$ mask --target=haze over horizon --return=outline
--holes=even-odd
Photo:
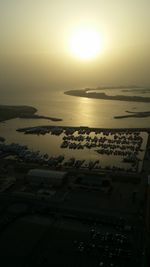
[[[1,92],[12,87],[21,88],[21,85],[37,88],[42,86],[59,89],[60,88],[65,89],[77,87],[96,87],[102,85],[126,85],[135,84],[139,86],[150,86],[150,80],[149,72],[150,64],[150,56],[149,52],[150,42],[150,22],[149,18],[150,4],[149,0],[125,0],[127,1],[113,0],[109,1],[91,0],[74,1],[70,0],[53,0],[49,1],[43,0],[31,1],[15,0],[0,0],[0,29],[1,33],[0,40],[1,44],[0,53],[1,62],[0,65],[1,71],[0,88]],[[103,46],[101,51],[95,57],[88,60],[83,60],[77,57],[72,53],[70,45],[71,37],[76,30],[82,28],[91,29],[99,34]]]

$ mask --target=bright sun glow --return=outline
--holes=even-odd
[[[78,58],[81,59],[86,60],[94,58],[100,53],[102,52],[102,40],[101,40],[99,35],[98,32],[95,31],[90,29],[81,29],[79,30],[78,30],[72,35],[70,45],[72,54]]]

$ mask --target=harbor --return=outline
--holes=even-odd
[[[3,208],[1,215],[0,232],[4,231],[4,237],[0,244],[2,250],[4,242],[8,245],[7,232],[12,231],[13,238],[17,245],[20,235],[26,250],[20,248],[20,244],[17,248],[26,253],[27,248],[31,247],[34,252],[29,260],[31,265],[40,263],[38,255],[42,255],[40,259],[43,266],[46,258],[50,265],[51,259],[61,265],[63,259],[58,257],[54,249],[53,256],[49,255],[50,248],[58,246],[62,251],[61,255],[65,255],[71,266],[73,256],[76,260],[74,266],[79,266],[81,259],[88,260],[87,266],[92,266],[94,261],[94,266],[115,266],[116,262],[124,266],[122,263],[129,261],[129,267],[136,263],[139,267],[143,257],[143,229],[145,189],[144,180],[146,176],[142,173],[137,173],[139,169],[133,168],[133,163],[139,159],[138,164],[145,160],[148,133],[142,131],[126,132],[112,131],[114,132],[104,131],[95,132],[93,131],[75,131],[71,133],[69,129],[59,134],[54,130],[44,135],[25,134],[20,132],[18,134],[39,139],[44,137],[60,139],[59,146],[59,150],[65,154],[59,154],[56,156],[30,149],[26,144],[11,143],[1,138],[0,144],[1,180],[1,203],[8,203]],[[64,141],[85,144],[100,144],[105,146],[104,152],[108,151],[107,142],[110,146],[110,150],[114,151],[112,155],[102,155],[93,148],[62,148],[61,145]],[[115,151],[124,151],[132,152],[133,156],[129,158],[125,157],[122,164],[132,166],[132,170],[130,169],[126,170],[120,167],[120,163],[116,164],[121,155],[114,155]],[[103,158],[106,156],[108,165],[108,157],[116,158],[115,165],[111,168],[106,168],[103,164]],[[42,235],[42,244],[37,246],[38,241],[36,238],[36,245],[32,247],[32,240],[39,236],[40,231],[44,228],[44,232]],[[85,151],[84,160],[78,159],[78,157],[67,157],[65,151],[71,154],[78,152],[80,154]],[[100,160],[94,160],[88,161],[88,155],[91,151],[98,157],[102,156]],[[9,245],[13,251],[13,255],[16,255],[16,245],[12,247],[12,241]],[[25,231],[27,225],[31,229],[28,235]],[[18,235],[18,228],[20,231]]]
[[[134,172],[139,172],[141,171],[145,154],[148,137],[148,132],[146,132],[141,129],[119,129],[106,129],[83,127],[42,126],[18,129],[17,128],[17,133],[22,135],[22,137],[30,139],[30,135],[33,140],[35,138],[37,142],[39,137],[40,142],[46,138],[48,144],[48,141],[51,149],[51,144],[55,142],[55,154],[52,149],[50,151],[46,150],[41,151],[38,144],[37,149],[28,147],[27,142],[23,143],[24,146],[14,143],[9,144],[4,142],[1,143],[1,157],[11,153],[17,156],[21,161],[37,163],[42,165],[46,165],[53,169],[60,169],[60,170],[73,168],[87,170],[85,169],[98,171],[103,169],[106,170],[110,170]]]

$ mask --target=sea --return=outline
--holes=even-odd
[[[48,153],[49,156],[63,155],[68,158],[73,157],[80,159],[96,160],[99,156],[95,151],[88,150],[80,151],[74,151],[67,149],[64,150],[60,148],[62,136],[54,136],[47,134],[43,136],[27,135],[16,131],[16,129],[20,128],[44,125],[54,125],[77,126],[84,126],[102,128],[141,128],[150,127],[150,117],[144,118],[131,118],[115,119],[114,116],[127,115],[126,111],[139,112],[150,111],[150,103],[118,101],[94,99],[70,96],[64,94],[65,89],[65,88],[55,89],[51,88],[44,90],[35,90],[31,93],[24,88],[16,93],[11,92],[9,93],[1,94],[0,98],[1,104],[12,105],[29,105],[37,108],[38,114],[62,119],[62,121],[56,122],[43,119],[20,119],[18,118],[3,122],[0,123],[0,136],[4,137],[7,143],[17,143],[27,145],[31,151],[40,151],[40,153]],[[102,90],[107,94],[128,95],[137,95],[146,97],[150,97],[150,90],[141,88],[118,88],[114,89],[106,88]],[[103,156],[103,165],[109,165],[110,161],[110,157],[106,156]],[[118,158],[115,159],[111,159],[111,163],[117,162]],[[78,88],[69,88],[73,90]]]

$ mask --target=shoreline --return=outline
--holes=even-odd
[[[67,167],[71,167],[74,165],[75,168],[85,168],[98,170],[102,169],[111,170],[115,170],[119,171],[121,170],[133,172],[140,172],[143,163],[142,162],[144,156],[144,152],[147,147],[147,141],[149,137],[150,129],[148,129],[149,133],[145,131],[138,131],[136,127],[133,130],[129,129],[121,129],[121,131],[115,128],[116,129],[97,128],[97,131],[95,128],[83,127],[72,127],[64,126],[66,127],[56,126],[41,126],[18,129],[18,131],[24,134],[37,135],[37,136],[50,134],[51,135],[60,136],[58,144],[59,148],[56,154],[50,150],[44,150],[43,158],[39,157],[40,147],[36,145],[36,153],[32,153],[29,160],[29,155],[27,152],[27,158],[25,155],[25,159],[33,162],[33,160],[41,162],[48,162],[49,166],[56,167],[56,162],[58,163],[58,167],[66,168]],[[113,157],[110,162],[108,157],[106,162],[102,160],[103,155]],[[18,146],[13,143],[12,147],[14,150],[15,146],[18,152]],[[89,150],[91,150],[92,157],[89,157]],[[21,152],[21,157],[24,157],[25,154]],[[69,150],[72,151],[76,151],[70,154]],[[6,151],[4,148],[4,152]],[[61,160],[61,164],[59,164]]]
[[[150,111],[142,112],[135,112],[127,111],[125,112],[129,114],[128,115],[124,115],[114,116],[114,119],[118,119],[129,118],[145,118],[150,117]]]
[[[72,96],[81,97],[96,99],[107,100],[121,101],[136,102],[140,102],[149,103],[150,101],[150,97],[134,96],[130,96],[120,95],[110,96],[103,92],[101,93],[92,92],[88,93],[89,89],[82,89],[80,90],[73,90],[65,91],[64,94]],[[95,89],[90,89],[91,91]]]
[[[44,119],[54,121],[62,121],[62,119],[60,118],[58,118],[46,116],[35,114],[38,110],[35,108],[31,106],[23,106],[25,105],[19,106],[14,106],[4,105],[0,105],[0,122],[6,122],[4,121],[17,118],[26,119]]]

